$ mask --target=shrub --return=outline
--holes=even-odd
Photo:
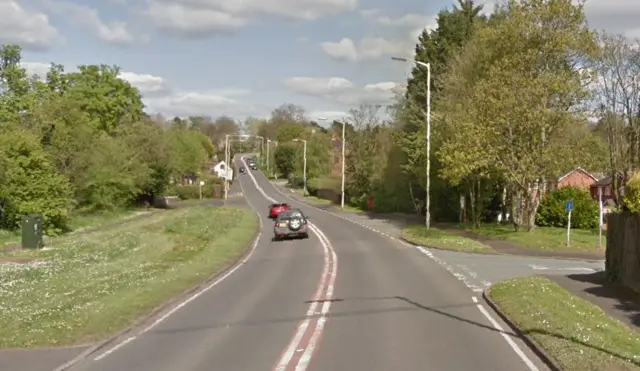
[[[197,184],[193,184],[189,185],[177,185],[171,188],[167,194],[171,193],[173,195],[178,196],[182,200],[199,199],[200,195],[200,186]],[[202,188],[202,197],[206,199],[210,199],[214,197],[213,190],[213,186],[219,183],[211,181],[206,183]]]
[[[597,201],[593,200],[589,192],[578,188],[569,187],[565,187],[553,191],[544,196],[536,216],[536,223],[538,226],[557,227],[567,227],[568,214],[565,208],[568,200],[573,200],[573,208],[571,222],[572,228],[581,229],[593,229],[598,227],[599,209]]]
[[[625,193],[624,198],[622,204],[624,209],[634,213],[640,213],[640,172],[634,174],[629,180],[625,186]]]
[[[0,184],[0,227],[10,229],[18,229],[24,216],[35,212],[42,216],[46,233],[50,235],[58,234],[66,229],[68,221],[72,198],[72,194],[68,178],[58,174],[46,153],[41,149],[38,139],[26,131],[18,130],[12,132],[6,132],[0,135],[0,156],[2,160],[3,175]]]

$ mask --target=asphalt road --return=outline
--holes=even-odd
[[[591,273],[604,270],[604,261],[585,261],[573,259],[566,259],[508,255],[491,255],[468,253],[425,248],[421,252],[435,262],[443,267],[460,280],[471,290],[479,293],[493,284],[507,279],[540,274],[549,275],[561,275],[587,273]],[[347,212],[331,211],[334,216],[369,229],[390,239],[397,239],[401,235],[402,223],[393,220],[373,219],[367,216]],[[299,200],[299,197],[286,188],[276,184],[275,186],[282,198]],[[321,206],[315,206],[321,210],[326,210]],[[414,247],[405,244],[409,249]]]
[[[345,221],[307,205],[294,203],[310,217],[314,233],[309,240],[271,242],[271,223],[265,218],[270,202],[284,198],[260,172],[253,172],[239,177],[244,197],[263,219],[263,232],[253,252],[240,268],[171,313],[151,321],[139,331],[125,335],[109,346],[73,367],[74,371],[212,371],[314,370],[321,371],[389,371],[406,370],[465,371],[473,369],[488,371],[546,370],[521,341],[499,327],[506,328],[468,288],[441,266],[418,251],[366,228]]]

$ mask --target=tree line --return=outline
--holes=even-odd
[[[631,195],[640,193],[640,181],[628,183],[640,163],[640,53],[639,42],[626,37],[590,29],[584,13],[584,4],[566,0],[504,1],[489,15],[473,0],[459,0],[455,5],[439,12],[434,30],[424,30],[417,41],[414,59],[430,64],[432,104],[431,163],[431,213],[436,221],[457,222],[462,220],[461,195],[465,198],[468,221],[476,225],[485,221],[494,221],[497,213],[510,214],[515,230],[531,230],[537,225],[555,225],[566,223],[566,214],[557,204],[558,197],[544,197],[560,176],[578,167],[613,177],[616,203],[620,209],[640,208],[640,202]],[[417,65],[407,82],[406,88],[389,107],[364,106],[351,110],[345,120],[349,123],[347,132],[346,191],[348,203],[365,208],[368,198],[373,196],[375,212],[415,212],[423,215],[426,183],[426,116],[427,70]],[[323,137],[314,145],[328,149],[327,139],[340,134],[341,124],[335,121],[328,133],[312,132],[312,121],[305,119],[303,108],[283,106],[272,118],[254,126],[256,131],[274,138],[290,139],[292,133],[306,127],[303,135]],[[276,161],[281,173],[298,179],[301,173],[299,145],[278,148]],[[589,214],[587,227],[597,226],[597,205],[587,191],[565,190],[564,196],[580,198]],[[337,151],[312,159],[320,165],[309,169],[311,178],[326,178]],[[380,120],[385,110],[390,119]],[[632,192],[632,186],[637,183],[638,192]]]
[[[0,229],[19,229],[23,215],[34,213],[42,214],[48,234],[60,233],[68,229],[70,219],[74,214],[117,209],[151,202],[156,197],[177,193],[174,186],[181,183],[184,177],[206,177],[208,165],[214,157],[225,135],[238,133],[240,127],[233,119],[223,116],[215,120],[207,117],[176,118],[168,119],[158,115],[152,116],[145,113],[141,94],[134,86],[119,77],[120,70],[116,66],[98,65],[79,66],[77,72],[65,72],[62,65],[52,64],[46,76],[29,76],[21,64],[21,48],[15,45],[6,45],[0,48],[0,196]]]

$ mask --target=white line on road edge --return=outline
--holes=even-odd
[[[333,296],[335,281],[337,276],[338,260],[334,249],[330,241],[321,229],[311,223],[308,223],[310,229],[318,238],[323,248],[324,258],[324,268],[316,291],[306,313],[306,318],[299,323],[291,340],[283,352],[279,361],[273,371],[283,371],[293,367],[292,362],[296,353],[303,352],[295,366],[295,371],[303,371],[307,369],[312,356],[318,342],[323,332],[331,305],[331,300]],[[264,198],[273,203],[278,202],[268,195],[260,186],[251,172],[247,172],[257,190],[261,193]],[[303,342],[308,332],[316,314],[316,310],[321,300],[323,302],[320,311],[320,317],[315,320],[315,326],[312,331],[308,340]],[[244,158],[241,158],[242,162],[246,165]]]
[[[527,366],[530,371],[539,371],[538,367],[532,362],[522,350],[513,340],[510,336],[506,334],[504,329],[502,327],[490,314],[481,304],[477,304],[477,307],[482,314],[484,315],[510,346],[512,349],[520,358]]]
[[[400,239],[365,224],[343,216],[314,206],[298,200],[284,193],[275,187],[273,187],[275,191],[283,196],[288,198],[295,202],[316,208],[317,210],[360,226],[376,233],[384,236],[407,247],[407,248],[416,249],[441,266],[463,283],[469,289],[474,292],[479,293],[483,292],[485,287],[491,286],[491,283],[486,281],[481,281],[482,287],[475,284],[464,274],[456,271],[453,266],[447,263],[443,260],[435,256],[432,252],[421,246],[412,245]],[[472,277],[477,274],[467,269],[465,273],[469,273]],[[273,202],[277,202],[270,198]]]
[[[213,288],[230,276],[240,268],[245,265],[254,253],[260,240],[262,228],[262,220],[260,215],[256,212],[259,219],[259,232],[251,246],[249,253],[238,263],[234,267],[218,278],[213,282],[195,293],[174,307],[156,320],[150,325],[137,334],[122,341],[103,353],[93,359],[96,361],[103,359],[127,344],[131,342],[141,335],[155,327],[182,308]]]
[[[475,292],[481,292],[485,290],[468,282],[464,276],[454,272],[452,267],[448,264],[434,255],[424,247],[411,245],[401,240],[363,224],[353,220],[333,213],[319,208],[315,208],[321,211],[361,226],[399,242],[408,247],[416,249],[449,271],[453,275],[464,283],[464,284]],[[532,362],[518,345],[507,335],[502,327],[478,301],[475,295],[472,299],[478,309],[487,319],[491,324],[501,335],[512,349],[527,366],[530,371],[539,371],[538,367]],[[313,207],[303,202],[296,200],[281,192],[274,187],[275,191],[297,202]],[[263,195],[266,195],[257,183],[254,177],[252,176],[253,181]],[[266,196],[271,202],[277,202],[273,198]],[[490,286],[490,283],[482,281],[485,286]],[[285,369],[276,369],[280,371]],[[293,349],[295,353],[295,346]]]

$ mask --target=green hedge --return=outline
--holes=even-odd
[[[570,187],[565,187],[553,191],[547,194],[541,202],[536,218],[536,223],[538,226],[555,227],[567,227],[568,214],[565,208],[568,200],[573,200],[573,208],[571,220],[571,224],[572,228],[581,229],[593,229],[598,227],[599,209],[597,201],[593,200],[590,193],[582,189]]]

